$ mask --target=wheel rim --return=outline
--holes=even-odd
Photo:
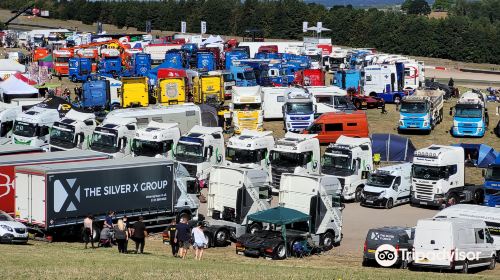
[[[284,257],[286,253],[284,245],[280,245],[277,250],[277,254],[279,258],[284,258]]]
[[[328,248],[332,246],[332,240],[330,236],[330,235],[327,234],[324,238],[323,243],[324,246]]]
[[[387,208],[389,208],[389,209],[393,207],[393,203],[392,199],[389,199],[387,203]]]
[[[225,231],[219,231],[217,234],[217,240],[220,242],[224,242],[226,239],[226,235]]]
[[[360,201],[361,199],[361,194],[362,190],[361,189],[357,189],[359,190],[356,190],[355,197],[356,201]]]

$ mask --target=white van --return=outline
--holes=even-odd
[[[485,206],[468,204],[458,204],[446,208],[437,213],[433,218],[455,218],[476,219],[483,220],[488,228],[490,233],[494,240],[494,244],[497,255],[497,261],[500,262],[500,208],[497,208]]]
[[[364,187],[361,197],[361,205],[365,205],[379,207],[383,207],[389,209],[396,205],[410,202],[411,179],[412,163],[402,163],[397,165],[382,167],[376,170],[376,171],[369,175],[367,182]]]
[[[493,239],[484,221],[476,219],[449,218],[419,219],[415,231],[415,235],[412,267],[422,267],[438,269],[455,270],[460,270],[464,273],[468,273],[470,268],[486,266],[490,269],[494,269],[496,264],[496,253],[493,244]]]

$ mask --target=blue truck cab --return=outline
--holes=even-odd
[[[399,132],[412,130],[415,131],[421,131],[429,133],[433,130],[436,125],[440,123],[443,119],[444,91],[440,90],[422,89],[417,89],[412,96],[405,96],[402,100],[400,110],[400,117],[398,129]]]
[[[68,75],[71,81],[74,82],[85,81],[89,79],[91,74],[92,68],[92,63],[90,59],[89,58],[73,57],[74,58],[70,58],[68,62],[69,66]]]
[[[109,80],[101,79],[97,80],[90,80],[83,83],[82,87],[83,91],[82,98],[80,101],[79,106],[86,109],[102,110],[109,109],[110,99],[110,84]]]
[[[361,82],[361,74],[360,70],[356,70],[352,69],[353,70],[347,70],[337,71],[334,76],[333,85],[341,88],[345,90],[350,89],[348,88],[353,88],[357,90]]]
[[[104,57],[100,60],[99,65],[99,69],[98,71],[100,75],[104,76],[113,77],[117,77],[121,76],[122,70],[121,58],[119,57]]]
[[[498,155],[494,163],[490,164],[484,172],[484,188],[485,192],[484,203],[485,206],[496,207],[500,207],[500,155]]]
[[[244,87],[253,86],[257,86],[257,83],[254,71],[252,67],[241,65],[243,66],[232,66],[230,69],[231,74],[236,86]]]
[[[209,52],[198,52],[197,55],[197,64],[196,68],[205,71],[211,71],[215,70],[216,66],[215,58],[213,53]]]
[[[151,68],[151,56],[150,54],[142,53],[135,53],[133,57],[132,66],[132,70],[134,74],[133,76],[137,76],[141,77],[146,76]]]
[[[305,88],[295,87],[291,87],[285,91],[285,102],[283,106],[284,126],[284,131],[296,132],[300,132],[306,128],[313,123],[315,115],[315,106],[313,103],[313,97],[311,93]]]
[[[178,69],[184,69],[185,67],[185,63],[183,55],[183,53],[177,50],[172,50],[174,51],[170,51],[165,54],[165,61],[163,65],[167,68]]]
[[[242,51],[230,51],[225,53],[225,68],[229,70],[233,64],[233,61],[236,60],[248,59],[249,58],[247,53]]]
[[[453,115],[453,124],[451,131],[452,136],[457,137],[483,137],[487,129],[489,122],[488,110],[485,107],[485,97],[481,92],[473,91],[466,92],[460,97],[455,106],[450,108],[450,115]],[[455,112],[453,113],[453,108]]]

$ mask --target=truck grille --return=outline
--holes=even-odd
[[[282,173],[293,173],[295,167],[285,168],[287,167],[274,167],[273,165],[271,175],[272,173],[272,187],[276,189],[278,189],[280,188],[280,184],[281,178]]]
[[[15,228],[16,233],[21,234],[22,234],[26,233],[26,229],[24,228]]]
[[[424,184],[419,184],[417,183],[416,185],[415,198],[418,199],[430,201],[434,200],[433,199],[433,187],[432,185]]]
[[[186,164],[184,163],[181,165],[185,167],[188,172],[191,177],[196,177],[197,166],[196,165]]]
[[[371,192],[363,191],[364,196],[366,200],[370,200],[374,201],[377,200],[380,194],[381,193],[377,193]]]
[[[245,129],[255,130],[257,127],[257,122],[255,118],[248,118],[242,119],[240,118],[238,123],[240,128],[243,129],[247,128]]]

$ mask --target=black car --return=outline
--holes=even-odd
[[[414,228],[404,227],[381,227],[383,228],[370,229],[367,234],[364,246],[363,261],[362,265],[365,266],[376,263],[375,253],[376,253],[378,247],[385,244],[392,245],[397,251],[398,255],[398,259],[394,265],[403,268],[407,268],[409,261],[401,259],[404,251],[410,252],[413,248],[414,232]]]

